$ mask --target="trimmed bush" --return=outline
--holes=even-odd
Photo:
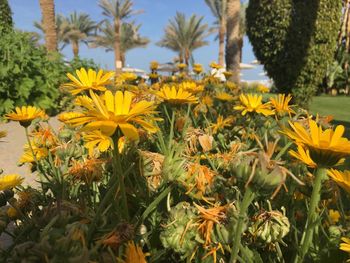
[[[307,107],[310,100],[317,90],[325,75],[328,64],[332,63],[336,46],[336,40],[341,21],[341,16],[342,0],[336,0],[332,1],[326,0],[312,0],[308,1],[296,0],[250,0],[247,10],[247,34],[252,44],[255,55],[260,60],[268,74],[274,81],[276,86],[280,92],[293,94],[296,102],[300,105]]]

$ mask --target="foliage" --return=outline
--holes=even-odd
[[[268,74],[274,81],[279,91],[286,93],[293,93],[296,102],[301,105],[307,106],[312,96],[314,95],[325,76],[327,67],[332,62],[336,46],[336,41],[340,23],[342,1],[336,1],[319,0],[307,1],[285,0],[278,1],[258,0],[251,0],[247,9],[247,34],[253,46],[254,53],[264,66]]]
[[[168,25],[164,28],[165,34],[161,40],[156,44],[162,47],[165,47],[179,53],[179,57],[180,63],[184,62],[188,65],[191,58],[193,61],[192,53],[194,50],[203,46],[208,45],[208,42],[204,40],[209,35],[208,29],[208,25],[202,23],[204,17],[197,17],[196,15],[192,15],[188,20],[185,15],[185,14],[178,12],[177,13],[174,19],[170,20]]]
[[[88,60],[76,58],[69,64],[65,63],[60,55],[56,54],[53,58],[48,59],[45,50],[34,41],[31,38],[30,34],[15,31],[3,36],[0,41],[0,116],[17,106],[29,104],[34,105],[46,110],[50,115],[59,113],[69,100],[66,94],[62,93],[59,89],[60,85],[66,80],[65,72],[74,72],[76,68],[85,67],[97,68],[97,66],[92,60]]]
[[[6,32],[13,29],[12,13],[10,7],[8,3],[8,0],[0,0],[0,36],[1,36]]]

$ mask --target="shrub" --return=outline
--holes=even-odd
[[[2,35],[7,32],[13,28],[12,13],[9,5],[7,0],[0,0],[0,35]]]
[[[294,0],[251,0],[247,9],[247,34],[253,46],[254,53],[264,66],[268,74],[274,81],[279,91],[285,93],[293,93],[297,103],[301,105],[306,106],[325,76],[327,65],[332,62],[336,45],[337,34],[340,26],[341,10],[342,5],[340,0],[335,1],[321,0],[304,1]]]
[[[34,105],[46,110],[49,115],[57,114],[65,107],[69,100],[65,99],[67,95],[62,93],[59,88],[61,84],[67,81],[65,74],[67,72],[73,72],[77,68],[88,66],[86,67],[97,68],[96,64],[92,60],[80,59],[75,59],[69,63],[64,63],[61,55],[57,54],[49,59],[44,48],[40,46],[32,39],[30,34],[16,31],[6,34],[0,40],[0,116],[17,106],[28,105]]]

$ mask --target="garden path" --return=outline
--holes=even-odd
[[[24,185],[26,184],[35,185],[36,178],[35,174],[31,173],[29,165],[18,166],[18,162],[20,158],[23,153],[23,146],[27,141],[25,136],[25,132],[24,128],[20,126],[18,122],[11,122],[0,124],[0,131],[7,131],[7,136],[1,139],[0,146],[0,169],[2,169],[4,174],[19,174],[25,178]],[[61,125],[55,116],[54,118],[50,118],[49,123],[55,130]]]

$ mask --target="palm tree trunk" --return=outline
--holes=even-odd
[[[55,20],[54,0],[40,0],[40,6],[42,14],[43,30],[44,28],[45,36],[45,43],[47,51],[51,52],[53,51],[57,51],[57,34]]]
[[[114,24],[115,33],[114,52],[115,57],[116,73],[118,75],[120,73],[123,66],[122,60],[121,57],[121,51],[120,44],[121,46],[120,32],[120,28],[121,26],[120,21],[119,19],[115,19]]]
[[[75,40],[73,41],[72,42],[72,48],[74,56],[74,57],[78,57],[79,53],[79,42]]]
[[[239,35],[240,17],[240,0],[227,0],[227,23],[226,28],[227,32],[226,39],[226,63],[227,71],[234,73],[230,79],[236,83],[240,82],[239,68],[240,60],[240,39]]]
[[[226,27],[226,18],[223,17],[220,22],[219,33],[219,52],[218,61],[219,65],[224,66],[225,62],[224,60],[225,46]]]

